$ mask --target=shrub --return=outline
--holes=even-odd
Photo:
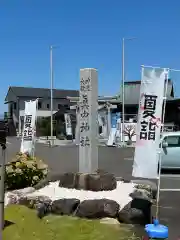
[[[39,181],[46,177],[48,172],[48,166],[40,159],[31,157],[27,154],[18,153],[13,160],[13,161],[6,166],[6,180],[5,178],[6,189],[9,190],[19,189],[36,185]]]

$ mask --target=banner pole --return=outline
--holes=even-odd
[[[32,154],[33,160],[35,156],[35,148],[37,133],[37,126],[36,128],[37,124],[37,116],[38,106],[38,102],[39,98],[37,98],[36,101],[36,112],[35,121],[34,132],[33,130],[34,134],[33,132],[34,137],[32,138],[34,138],[33,143],[33,147],[32,152],[33,150]]]
[[[161,173],[162,157],[162,141],[161,143],[159,153],[158,152],[159,157],[159,161],[158,178],[158,183],[157,192],[156,209],[156,219],[158,219],[159,215],[159,209],[160,193],[161,177]],[[167,95],[168,81],[168,77],[169,69],[167,69],[167,72],[165,74],[165,82],[166,80],[165,84],[164,99],[163,109],[162,116],[162,134],[164,131],[164,126],[165,114]]]
[[[160,69],[162,69],[162,67],[157,67],[144,65],[141,65],[142,69],[143,67],[147,68]],[[168,71],[180,72],[180,69],[173,69],[169,68],[165,68],[163,69],[168,69]]]

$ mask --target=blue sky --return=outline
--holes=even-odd
[[[4,105],[4,98],[10,85],[40,87],[50,87],[49,54],[49,45],[54,44],[59,45],[59,48],[54,50],[54,79],[56,88],[74,89],[78,89],[79,85],[79,69],[86,67],[98,68],[99,73],[99,94],[110,95],[115,94],[120,90],[121,74],[122,37],[136,37],[135,40],[126,42],[125,56],[126,58],[126,80],[140,80],[140,67],[142,64],[180,69],[180,1],[174,0],[169,1],[157,0],[146,1],[138,0],[90,0],[25,0],[0,0],[0,7],[0,81],[1,85],[0,92],[0,112],[2,113],[6,108]],[[180,73],[171,73],[172,80],[174,80],[176,95],[180,97]]]

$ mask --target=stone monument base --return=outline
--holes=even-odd
[[[113,175],[113,174],[98,172],[94,174],[66,173],[64,174],[54,175],[36,185],[33,189],[31,188],[13,191],[6,194],[6,201],[9,202],[5,205],[12,204],[21,204],[31,208],[37,209],[37,214],[40,218],[50,213],[60,215],[70,215],[79,217],[92,219],[103,218],[116,218],[119,222],[129,224],[147,224],[151,222],[151,210],[153,194],[149,186],[146,189],[144,185],[135,184],[131,182],[117,181]]]

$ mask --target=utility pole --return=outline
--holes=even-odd
[[[133,40],[137,38],[134,37],[132,38],[123,38],[122,41],[122,89],[121,87],[122,91],[121,93],[122,95],[122,138],[123,146],[125,146],[125,136],[124,132],[125,128],[125,41]]]
[[[51,103],[51,147],[53,144],[53,139],[52,141],[53,137],[53,89],[54,85],[53,76],[53,47],[51,44],[50,49],[50,84],[51,88],[50,86]]]
[[[125,81],[125,60],[124,51],[125,46],[124,42],[125,44],[125,40],[123,37],[122,44],[122,137],[123,147],[125,144],[125,139],[124,132],[125,128],[124,130],[125,125],[124,127],[125,123],[125,96],[124,92],[125,86],[124,87]]]

